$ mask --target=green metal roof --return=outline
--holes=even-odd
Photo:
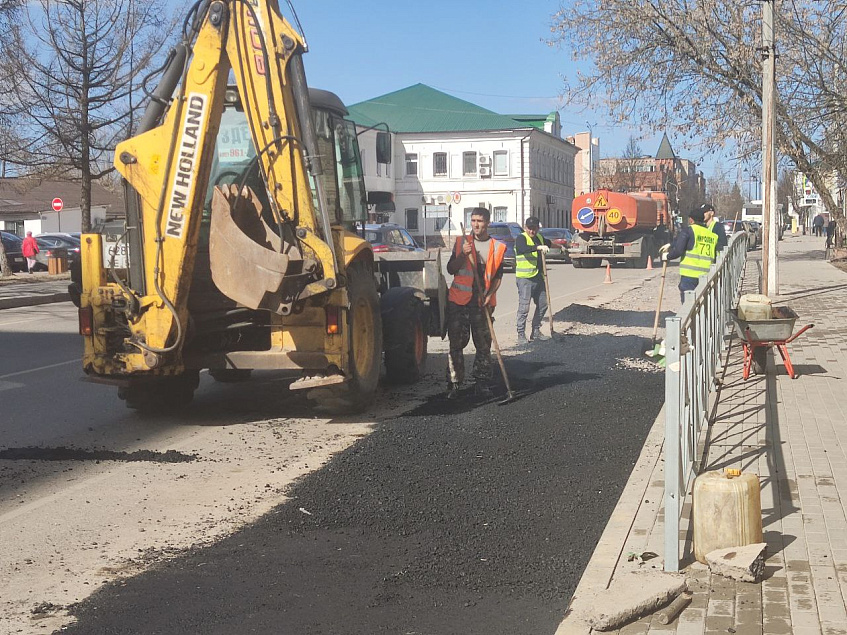
[[[675,159],[676,157],[674,151],[673,151],[666,133],[664,133],[663,137],[658,150],[655,158],[659,160],[666,159]]]
[[[498,114],[466,101],[454,97],[423,84],[417,84],[407,88],[349,106],[349,117],[361,125],[372,125],[382,122],[387,123],[392,132],[440,132],[523,129],[531,126],[504,115]]]

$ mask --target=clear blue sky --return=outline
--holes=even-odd
[[[309,85],[333,91],[347,104],[364,101],[420,82],[502,114],[560,112],[565,136],[588,129],[585,122],[590,121],[601,145],[601,156],[621,156],[631,134],[640,137],[639,130],[607,127],[602,117],[570,107],[561,100],[562,75],[572,76],[576,70],[569,52],[546,45],[553,14],[560,8],[560,0],[433,0],[407,3],[401,0],[369,0],[362,2],[331,0],[292,0],[311,50],[304,58]],[[638,141],[645,154],[655,154],[662,134],[648,136]],[[687,155],[678,139],[670,138],[677,154],[698,161],[696,156]],[[698,166],[709,178],[713,173],[712,160],[707,159]],[[179,11],[189,3],[179,0],[168,0]],[[279,0],[283,13],[288,17],[286,0]]]

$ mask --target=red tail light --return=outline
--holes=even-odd
[[[390,251],[389,247],[386,245],[376,244],[378,245],[373,245],[372,250],[376,253],[386,252]]]
[[[339,334],[340,314],[340,308],[335,306],[330,307],[326,307],[326,334]]]
[[[565,239],[555,239],[553,242],[558,245],[567,245],[567,240]]]
[[[94,323],[93,310],[91,306],[83,307],[78,309],[79,333],[83,336],[92,336],[94,329]]]

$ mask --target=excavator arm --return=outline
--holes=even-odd
[[[256,193],[242,184],[217,184],[212,198],[209,254],[212,279],[221,293],[246,308],[266,310],[281,317],[299,311],[309,298],[343,307],[345,302],[343,253],[362,253],[362,242],[338,230],[323,188],[323,167],[313,123],[301,56],[306,49],[303,39],[281,15],[276,0],[200,0],[191,11],[181,49],[175,54],[137,135],[117,145],[114,164],[129,186],[126,191],[137,212],[128,216],[129,245],[133,270],[127,281],[112,276],[115,284],[107,283],[105,272],[92,263],[99,257],[100,243],[89,238],[85,252],[83,309],[114,308],[126,315],[126,325],[96,327],[86,347],[85,369],[98,374],[130,373],[165,368],[165,373],[182,371],[181,351],[190,327],[188,302],[209,178],[230,72],[234,77],[255,151],[254,160],[267,194],[265,210]],[[127,350],[117,355],[103,354],[104,341],[122,329]]]

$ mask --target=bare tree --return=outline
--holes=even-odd
[[[721,167],[717,166],[713,177],[709,178],[706,197],[715,208],[718,216],[725,220],[740,218],[744,200],[738,183],[729,179]]]
[[[626,147],[622,156],[614,159],[607,159],[603,161],[603,170],[598,170],[597,179],[600,188],[623,192],[629,192],[641,189],[641,185],[639,177],[641,167],[644,163],[644,154],[638,141],[634,136],[630,136]]]
[[[731,140],[752,154],[760,140],[762,103],[761,86],[761,26],[759,1],[685,0],[575,0],[553,17],[551,44],[565,45],[577,60],[589,59],[593,66],[565,89],[571,103],[595,105],[600,94],[611,118],[657,131],[670,128],[690,137],[700,137],[707,147],[721,146]],[[777,148],[808,176],[844,234],[847,224],[827,186],[834,172],[847,176],[847,82],[847,59],[844,49],[847,38],[847,14],[842,3],[831,1],[796,0],[779,3],[776,20],[777,42]]]
[[[128,136],[134,113],[141,101],[141,77],[149,73],[156,57],[167,42],[170,27],[160,0],[41,0],[27,3],[24,18],[11,28],[2,45],[2,53],[7,57],[7,79],[17,104],[25,108],[14,114],[22,119],[19,128],[24,139],[13,156],[28,169],[80,182],[83,231],[90,230],[91,184],[113,172],[112,153],[117,142]]]

